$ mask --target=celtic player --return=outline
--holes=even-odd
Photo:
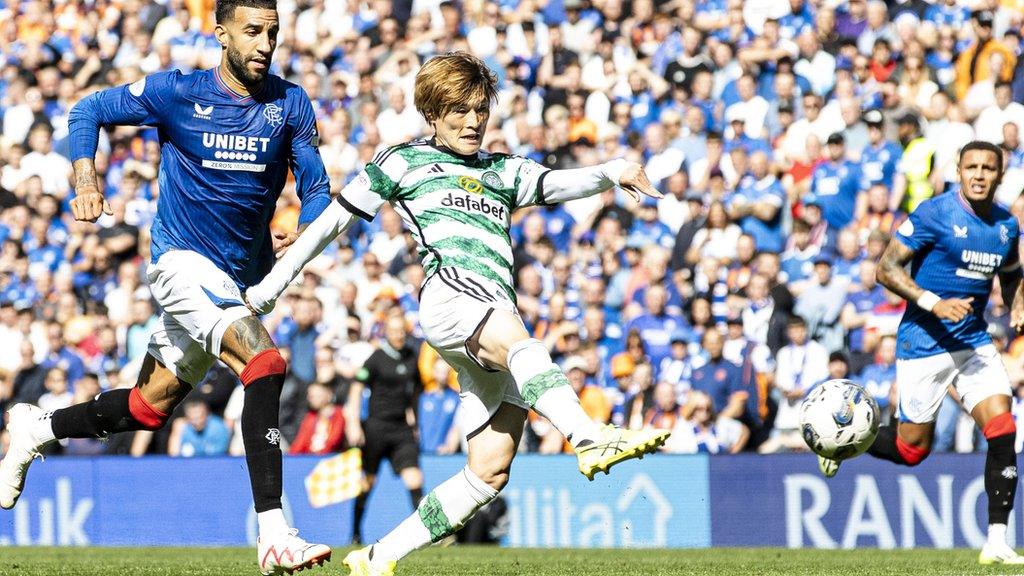
[[[452,534],[506,485],[529,407],[547,418],[569,441],[576,451],[580,471],[589,478],[619,462],[655,451],[670,434],[660,430],[628,431],[609,426],[599,427],[584,413],[564,374],[556,367],[543,343],[529,336],[517,311],[512,279],[512,249],[509,235],[510,215],[517,208],[563,202],[596,194],[618,185],[639,200],[641,194],[659,197],[640,165],[617,159],[595,167],[552,171],[528,159],[480,151],[496,89],[496,77],[480,59],[459,51],[429,60],[416,76],[415,105],[435,131],[434,138],[396,146],[380,153],[304,233],[264,280],[246,292],[251,309],[264,314],[301,268],[357,217],[370,220],[385,202],[391,203],[417,238],[427,278],[422,288],[419,320],[427,339],[458,372],[462,402],[470,425],[468,466],[426,495],[416,512],[373,546],[350,553],[345,562],[354,575],[392,575],[396,562],[409,553]]]

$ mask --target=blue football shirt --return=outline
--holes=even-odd
[[[293,172],[302,206],[300,225],[313,220],[330,202],[328,178],[317,148],[319,143],[312,104],[300,87],[269,74],[260,92],[247,96],[238,95],[225,84],[217,68],[182,75],[178,70],[153,74],[130,85],[105,90],[86,97],[75,106],[69,117],[72,160],[94,156],[100,125],[149,125],[157,128],[162,152],[158,180],[160,193],[156,216],[151,229],[153,262],[169,250],[191,250],[208,258],[244,289],[259,282],[274,262],[269,224],[289,170]]]
[[[897,357],[903,359],[922,358],[942,353],[978,347],[991,342],[983,316],[996,273],[1019,272],[1020,266],[1018,251],[1019,224],[1003,205],[995,204],[989,219],[977,216],[959,193],[946,193],[923,202],[897,230],[895,237],[915,253],[911,265],[911,275],[919,286],[944,298],[973,298],[973,312],[957,323],[944,321],[909,301],[897,333]]]

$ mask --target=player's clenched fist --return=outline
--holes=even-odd
[[[959,322],[972,312],[972,307],[973,297],[964,299],[954,298],[940,300],[934,307],[932,313],[941,319],[953,322]]]
[[[71,202],[71,206],[74,218],[78,221],[83,221],[94,222],[103,214],[113,215],[113,212],[109,204],[102,194],[94,187],[82,187],[77,190],[76,196]]]

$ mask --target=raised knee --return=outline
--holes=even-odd
[[[910,457],[905,457],[907,465],[912,467],[918,465],[926,459],[930,453],[926,451],[918,455]]]
[[[246,386],[264,377],[274,375],[281,375],[285,374],[287,367],[287,363],[277,348],[272,348],[261,351],[253,356],[239,375],[241,382]]]
[[[510,467],[483,466],[479,468],[471,466],[470,469],[480,480],[496,491],[501,491],[508,483],[510,476]]]
[[[129,412],[134,419],[138,422],[142,429],[153,431],[161,429],[167,422],[170,415],[157,409],[145,399],[139,388],[133,388],[129,394],[128,401]]]
[[[897,449],[905,464],[909,466],[916,466],[925,460],[930,453],[930,446],[918,446],[904,442],[901,438],[897,437],[896,442]]]

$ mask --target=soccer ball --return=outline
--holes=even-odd
[[[827,381],[814,388],[804,400],[800,408],[800,424],[803,438],[812,451],[821,456],[836,460],[850,459],[867,451],[877,434],[879,425],[879,409],[875,400],[859,385],[849,380],[836,379]]]

